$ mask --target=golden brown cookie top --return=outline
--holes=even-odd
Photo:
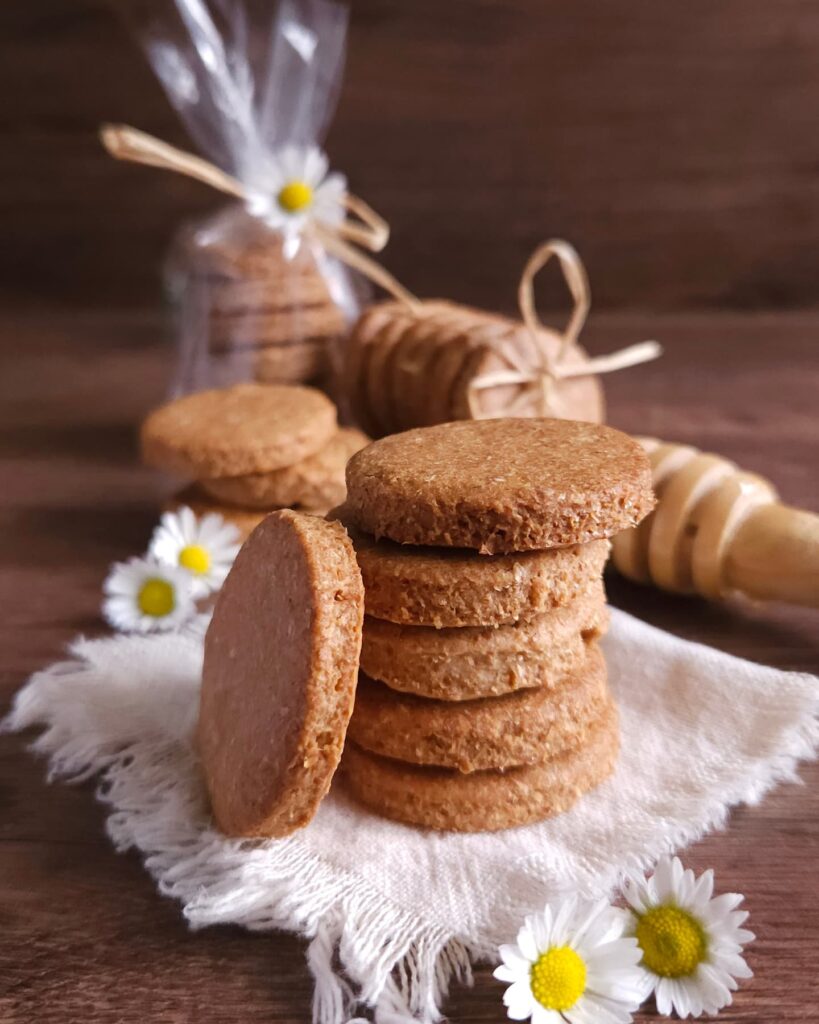
[[[152,412],[143,423],[141,434],[143,456],[146,462],[167,470],[196,478],[230,476],[269,471],[290,465],[318,451],[330,440],[337,428],[335,406],[324,394],[308,387],[246,383],[192,394],[173,401]]]
[[[198,733],[198,744],[216,823],[226,834],[240,836],[284,836],[309,823],[326,791],[340,759],[354,699],[362,630],[364,592],[351,542],[340,524],[284,509],[267,517],[244,544],[220,593],[206,638]]]
[[[454,422],[386,437],[354,455],[348,464],[346,514],[361,530],[405,544],[474,548],[490,554],[558,547],[610,536],[639,522],[654,507],[650,466],[639,444],[618,430],[594,424],[554,419],[498,419]]]

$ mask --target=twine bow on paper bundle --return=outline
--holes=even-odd
[[[476,394],[487,389],[508,386],[519,386],[520,390],[506,411],[506,415],[515,416],[530,405],[534,396],[541,416],[559,415],[554,402],[556,384],[561,380],[607,373],[637,365],[657,358],[663,352],[657,341],[647,341],[627,347],[617,352],[589,359],[568,361],[571,353],[576,352],[577,340],[586,320],[590,306],[590,289],[585,269],[577,251],[568,243],[559,239],[552,239],[538,246],[525,265],[518,289],[518,302],[522,320],[532,345],[526,352],[508,340],[500,342],[498,350],[513,369],[484,373],[470,383],[469,405],[473,418],[481,418]],[[536,312],[533,285],[536,274],[548,263],[553,255],[559,260],[565,281],[575,304],[568,323],[561,335],[556,353],[549,352],[544,335],[546,331]]]
[[[363,200],[345,191],[341,201],[348,215],[336,222],[309,217],[291,229],[315,239],[327,251],[352,268],[356,269],[399,301],[414,309],[418,300],[384,268],[361,251],[380,252],[389,240],[389,224]],[[257,188],[252,188],[207,160],[172,146],[155,137],[127,125],[105,124],[100,131],[100,139],[107,152],[116,159],[172,171],[199,181],[217,190],[240,200],[251,209],[262,210],[276,201],[275,195],[265,195]]]

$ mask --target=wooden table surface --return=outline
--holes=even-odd
[[[25,754],[24,739],[5,736],[0,745],[0,1020],[5,1024],[142,1024],[146,1022],[213,1024],[308,1020],[311,984],[303,963],[303,943],[287,936],[250,934],[226,926],[191,935],[172,901],[159,897],[136,855],[116,856],[103,832],[103,814],[89,787],[46,786],[43,765]],[[135,463],[135,428],[142,413],[163,394],[169,351],[156,316],[135,313],[35,313],[3,316],[0,412],[2,479],[0,510],[2,706],[31,672],[57,658],[75,633],[99,633],[100,583],[110,562],[142,551],[155,520],[162,483]],[[609,378],[610,422],[625,429],[689,442],[721,452],[774,479],[786,500],[817,509],[817,418],[819,313],[776,315],[596,316],[587,332],[591,349],[600,352],[653,335],[668,346],[664,361]],[[819,1020],[819,889],[815,872],[819,847],[819,769],[804,767],[805,786],[783,785],[758,807],[736,810],[726,831],[709,837],[687,852],[686,861],[696,869],[716,868],[719,889],[745,892],[757,941],[749,954],[756,977],[741,990],[724,1021]],[[793,669],[819,670],[818,613],[779,607],[720,606],[668,596],[611,579],[612,602],[664,628],[752,659]],[[445,1010],[454,1022],[502,1021],[501,987],[482,969],[473,990],[455,990]]]

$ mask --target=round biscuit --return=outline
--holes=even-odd
[[[610,536],[639,522],[654,506],[649,462],[640,445],[623,433],[601,425],[554,419],[493,419],[446,423],[382,438],[354,456],[347,465],[347,515],[360,530],[404,544],[475,548],[488,555],[580,544]]]
[[[598,644],[590,644],[587,657],[575,673],[561,679],[553,688],[526,689],[506,696],[458,702],[437,701],[399,693],[362,675],[359,679],[354,710],[347,737],[368,752],[406,762],[453,768],[465,773],[489,769],[502,769],[538,763],[583,744],[608,697],[606,666]]]
[[[450,769],[411,765],[366,752],[350,741],[345,750],[340,773],[347,789],[357,800],[373,812],[400,822],[429,829],[465,832],[492,831],[534,823],[567,811],[584,795],[604,781],[612,772],[616,763],[620,743],[618,717],[615,704],[608,704],[583,745],[540,764],[523,766],[505,771],[482,771],[466,774]]]
[[[330,514],[344,523],[354,543],[365,584],[367,615],[398,624],[449,627],[504,625],[530,619],[551,609],[569,604],[580,596],[603,571],[611,546],[607,540],[592,541],[588,544],[503,555],[484,556],[468,549],[399,545],[386,539],[378,541],[350,525],[343,505]]]
[[[356,428],[341,428],[320,451],[290,466],[264,473],[199,480],[199,487],[218,501],[251,509],[265,509],[293,506],[308,509],[327,509],[343,501],[346,491],[345,466],[351,456],[369,443],[369,438]]]
[[[196,393],[174,400],[149,414],[141,428],[142,457],[149,464],[192,478],[231,476],[272,470],[290,465],[317,452],[330,440],[337,428],[335,405],[319,391],[306,387],[248,383]]]
[[[366,675],[402,692],[447,701],[460,701],[500,695],[531,687],[553,687],[566,675],[578,670],[587,656],[588,643],[605,632],[609,619],[602,579],[589,586],[587,594],[568,605],[549,611],[524,622],[492,627],[433,628],[425,626],[403,626],[370,617],[366,618],[360,665]]]

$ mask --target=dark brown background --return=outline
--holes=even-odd
[[[652,335],[667,345],[663,361],[606,380],[613,424],[714,449],[775,480],[786,500],[818,510],[816,249],[819,241],[819,7],[814,0],[505,0],[418,0],[399,4],[367,0],[355,4],[348,78],[328,148],[358,191],[391,220],[395,235],[384,260],[415,290],[511,308],[519,269],[533,244],[560,233],[577,243],[589,267],[597,305],[585,340],[596,353]],[[28,674],[59,657],[76,633],[99,634],[100,585],[110,562],[143,550],[157,514],[162,484],[135,461],[134,424],[163,393],[171,351],[159,307],[158,262],[176,222],[213,205],[206,189],[161,173],[116,164],[101,153],[94,134],[101,119],[125,120],[183,145],[185,141],[139,52],[105,7],[82,0],[6,0],[0,7],[0,388],[0,714]],[[0,1024],[292,1024],[309,1019],[310,988],[300,941],[221,928],[190,934],[173,902],[159,897],[135,854],[114,854],[89,787],[48,786],[18,737],[0,738]],[[758,938],[749,956],[756,975],[720,1020],[745,1024],[790,1020],[819,1024],[819,788],[819,766],[803,767],[806,786],[782,785],[758,807],[735,810],[728,826],[684,853],[691,867],[715,867],[720,888],[745,892]],[[672,632],[783,668],[818,671],[817,612],[736,602],[718,607],[625,584],[610,578],[613,602]],[[459,1024],[501,1021],[500,986],[482,969],[475,990],[455,992],[446,1009]],[[554,277],[543,291],[545,302],[560,301]]]
[[[819,4],[811,0],[453,0],[356,0],[346,81],[328,146],[333,161],[348,173],[353,187],[392,222],[394,234],[384,261],[420,295],[440,293],[493,306],[510,306],[523,259],[540,238],[563,234],[576,244],[588,264],[598,307],[636,308],[805,306],[817,303],[815,257],[819,228]],[[136,44],[101,0],[8,0],[0,6],[0,283],[4,298],[135,305],[157,297],[157,264],[175,222],[214,203],[206,188],[159,172],[115,164],[101,152],[94,133],[103,120],[126,121],[184,146],[186,139]]]

